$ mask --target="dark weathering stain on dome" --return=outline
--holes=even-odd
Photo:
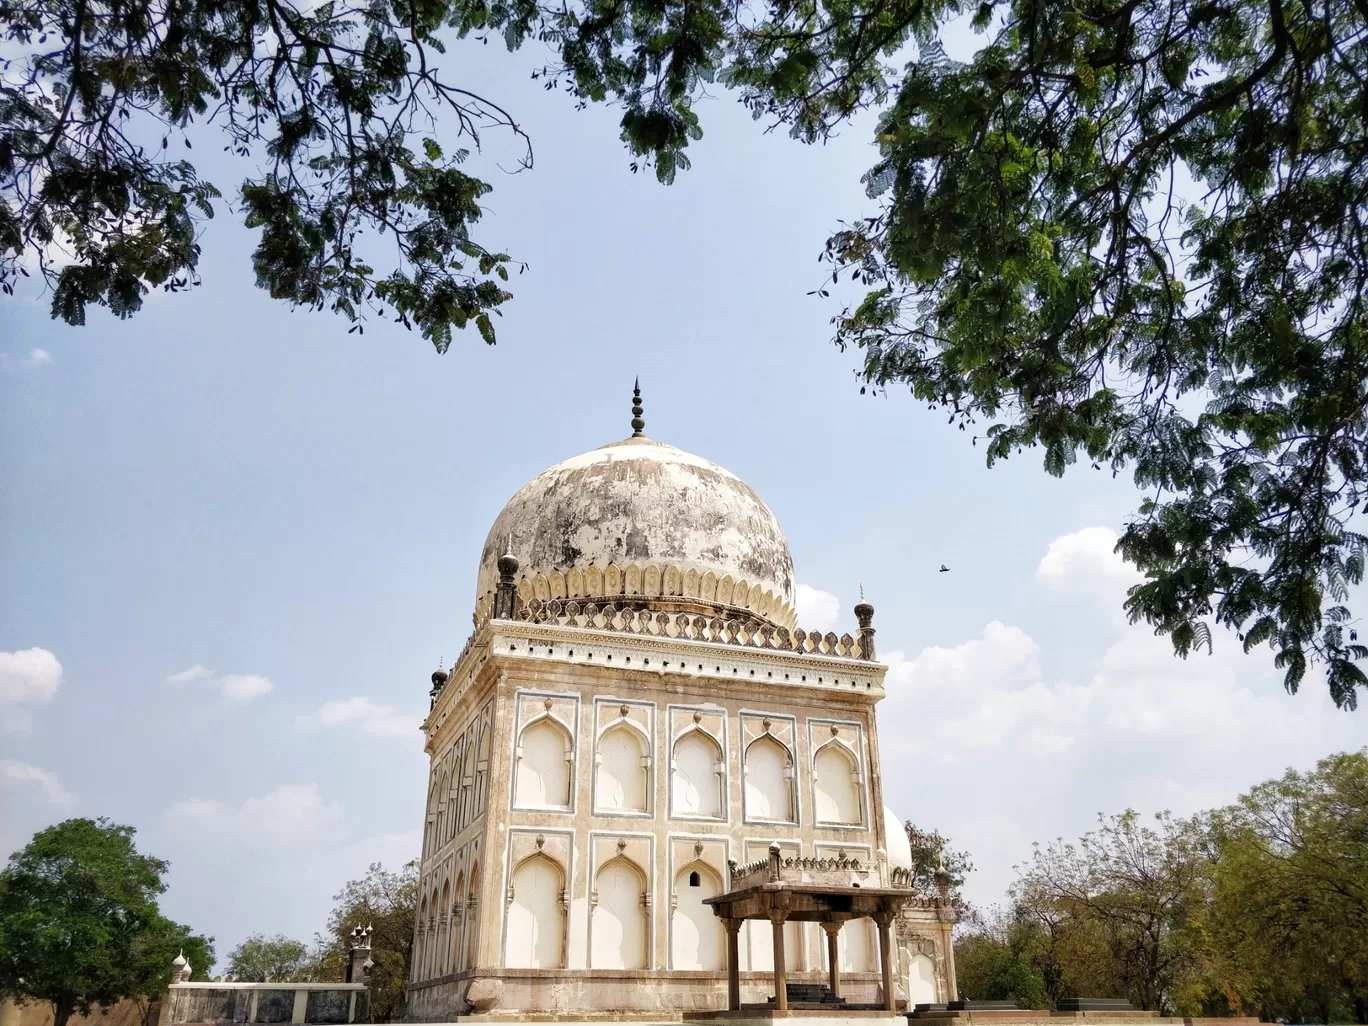
[[[525,574],[590,565],[668,563],[691,565],[778,587],[786,600],[791,601],[792,565],[787,545],[765,504],[745,483],[721,469],[671,457],[672,448],[649,442],[641,455],[619,455],[580,466],[553,468],[533,480],[508,503],[487,540],[481,565],[490,568],[512,534],[512,546]],[[493,580],[481,583],[488,590]]]

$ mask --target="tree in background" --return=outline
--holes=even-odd
[[[64,1026],[73,1012],[88,1014],[94,1005],[108,1005],[125,998],[149,1000],[169,986],[173,958],[182,950],[192,966],[205,970],[214,962],[212,941],[162,917],[156,899],[165,889],[166,861],[140,854],[133,845],[134,829],[105,820],[71,819],[38,832],[25,848],[13,854],[0,876],[0,996],[22,1001],[40,1001],[52,1004],[56,1026]]]
[[[231,951],[227,963],[227,974],[233,980],[247,982],[277,982],[308,981],[315,978],[315,962],[306,944],[279,934],[269,938],[258,933],[250,936]]]
[[[986,918],[970,915],[956,939],[957,974],[965,997],[1018,1001],[1019,1006],[1053,1007],[1069,996],[1126,996],[1138,1006],[1188,1016],[1257,1016],[1264,1021],[1368,1023],[1368,749],[1323,759],[1311,773],[1295,772],[1256,786],[1235,805],[1178,821],[1162,814],[1151,828],[1131,811],[1105,820],[1075,845],[1058,842],[1042,848],[1018,872],[1010,908]]]
[[[1145,826],[1134,811],[1099,820],[1098,829],[1082,837],[1077,845],[1059,842],[1037,847],[1011,892],[1019,916],[1035,923],[1050,943],[1049,957],[1060,968],[1053,976],[1054,999],[1067,994],[1107,993],[1127,996],[1138,1008],[1170,1014],[1176,987],[1194,959],[1184,931],[1203,901],[1206,860],[1189,825],[1164,814],[1155,817],[1156,827]]]
[[[925,894],[936,894],[939,887],[936,877],[938,873],[944,873],[952,901],[962,913],[968,907],[962,896],[962,888],[967,876],[974,868],[968,852],[952,848],[950,840],[936,831],[924,831],[908,820],[904,825],[912,856],[912,883],[914,888]]]
[[[412,860],[396,872],[386,871],[380,863],[371,863],[365,876],[347,883],[334,898],[334,908],[328,919],[328,934],[315,939],[321,978],[341,981],[352,942],[351,931],[358,926],[374,928],[371,937],[373,969],[370,974],[372,1020],[378,1022],[398,1021],[404,1014],[406,998],[404,989],[410,973],[418,888],[418,864]]]
[[[969,923],[969,929],[956,938],[954,949],[956,976],[961,997],[976,1000],[1013,1001],[1022,1009],[1042,1009],[1051,1007],[1053,1003],[1047,993],[1044,975],[1038,956],[1041,947],[1040,926],[1017,915],[994,909],[986,921],[975,919]]]
[[[1368,1024],[1368,750],[1328,757],[1309,773],[1288,772],[1283,778],[1256,786],[1235,805],[1203,819],[1217,857],[1213,875],[1212,900],[1202,925],[1210,939],[1205,953],[1209,969],[1195,997],[1214,1010],[1301,1021],[1329,1022],[1337,1018]]]

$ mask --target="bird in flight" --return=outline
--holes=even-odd
[[[951,569],[942,563],[938,571],[942,573],[947,572]]]

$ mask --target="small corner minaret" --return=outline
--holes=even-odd
[[[493,619],[511,620],[517,617],[517,597],[515,576],[519,568],[519,561],[511,551],[512,540],[510,535],[505,552],[497,561],[497,568],[499,572],[499,579],[496,588],[492,615]]]
[[[643,418],[643,409],[638,375],[634,382],[634,393],[632,410],[633,416],[631,423],[633,430],[632,437],[644,437],[645,422]]]
[[[875,661],[875,631],[871,624],[875,608],[865,601],[863,587],[861,583],[860,588],[860,601],[854,608],[859,627],[860,658],[869,661]]]
[[[431,675],[432,687],[430,693],[430,699],[435,705],[435,700],[439,696],[449,679],[449,675],[444,667],[444,660],[439,657],[439,666]]]

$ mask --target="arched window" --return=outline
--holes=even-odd
[[[791,796],[791,760],[788,750],[771,735],[765,734],[753,741],[746,751],[745,764],[745,810],[748,819],[790,822],[794,818]]]
[[[512,886],[513,898],[508,909],[505,965],[510,968],[561,968],[563,960],[563,917],[561,903],[564,876],[558,864],[544,855],[535,855],[523,861],[514,873]]]
[[[647,967],[647,918],[644,903],[644,876],[634,865],[619,856],[605,864],[598,874],[596,882],[596,898],[592,919],[591,968],[640,969]]]
[[[834,741],[819,750],[813,763],[814,779],[815,813],[818,822],[848,824],[861,823],[861,804],[855,763],[845,747]]]
[[[647,775],[648,771],[645,745],[639,733],[623,723],[605,732],[599,742],[595,793],[597,806],[600,810],[642,812],[647,812]]]
[[[722,752],[714,740],[700,730],[693,730],[675,742],[672,762],[671,801],[671,814],[678,815],[721,818],[722,812],[720,764],[722,760]]]
[[[556,721],[548,717],[536,721],[523,731],[518,745],[518,760],[515,791],[515,805],[525,808],[567,808],[570,803],[570,738],[566,730]]]
[[[467,969],[474,968],[477,963],[477,953],[479,906],[479,866],[477,862],[472,868],[466,902],[463,945],[464,949],[462,967]]]
[[[442,888],[440,902],[438,906],[438,934],[434,957],[432,976],[443,976],[449,971],[447,957],[452,926],[450,914],[450,882],[444,882]]]
[[[718,970],[725,967],[725,942],[721,921],[703,901],[722,892],[720,882],[711,868],[695,863],[695,868],[682,870],[676,875],[671,929],[671,968],[678,970]]]
[[[416,924],[415,952],[413,958],[413,976],[415,982],[420,982],[426,978],[424,967],[424,961],[428,947],[427,927],[428,913],[428,901],[425,895],[420,904]]]
[[[463,871],[458,875],[455,887],[452,893],[453,905],[447,909],[450,920],[450,938],[447,951],[448,972],[458,972],[464,967],[463,959],[464,921],[466,910],[464,905],[465,875]],[[458,912],[456,905],[461,906]]]
[[[918,953],[911,957],[908,985],[908,1007],[912,1008],[919,1003],[933,1003],[937,1000],[933,959],[923,953]]]

